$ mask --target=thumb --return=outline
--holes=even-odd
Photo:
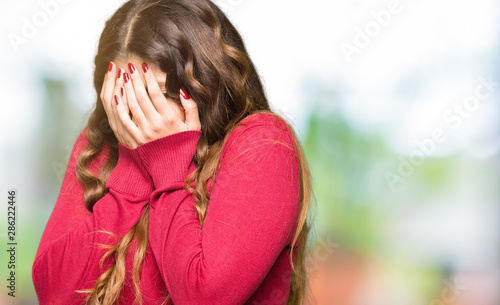
[[[201,125],[199,117],[198,108],[196,103],[193,99],[192,100],[188,94],[185,89],[181,88],[180,91],[180,96],[181,94],[180,100],[183,107],[185,111],[185,123],[191,131],[192,130],[201,130]]]

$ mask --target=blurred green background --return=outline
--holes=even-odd
[[[299,135],[312,171],[314,197],[310,215],[314,223],[306,262],[312,291],[318,304],[405,305],[500,305],[499,154],[500,150],[499,123],[499,3],[492,0],[460,1],[308,1],[216,0],[240,31],[263,80],[273,109],[287,118]],[[45,1],[2,2],[0,11],[2,68],[0,75],[1,101],[1,183],[4,197],[0,211],[0,304],[37,304],[31,277],[31,267],[43,230],[57,199],[70,153],[76,137],[83,128],[96,95],[92,86],[93,58],[104,22],[124,1]],[[18,237],[16,298],[7,296],[7,191],[10,187],[18,190]],[[32,32],[24,32],[27,23],[38,24]]]

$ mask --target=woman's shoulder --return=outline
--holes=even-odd
[[[293,149],[294,144],[293,135],[293,131],[287,121],[280,116],[275,115],[271,113],[254,113],[241,120],[227,138],[225,145],[227,149],[235,147],[237,151],[241,149],[245,149],[250,146],[254,146],[266,143],[276,143],[283,144]]]
[[[292,137],[292,131],[290,126],[288,122],[283,118],[281,116],[270,113],[264,112],[266,113],[255,113],[248,116],[241,120],[237,125],[230,136],[234,139],[243,134],[245,134],[245,137],[254,135],[252,136],[284,137]]]

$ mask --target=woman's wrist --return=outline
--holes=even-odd
[[[144,198],[148,197],[154,190],[153,182],[142,162],[137,149],[133,149],[121,143],[118,143],[118,150],[119,154],[117,164],[111,173],[106,183],[106,188],[111,188],[120,192],[125,193],[139,197]]]
[[[140,145],[136,148],[141,159],[146,169],[153,181],[155,189],[159,189],[169,185],[169,184],[185,180],[189,167],[196,152],[197,144],[202,132],[201,130],[189,130],[169,135]]]

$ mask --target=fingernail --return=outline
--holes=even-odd
[[[108,72],[112,72],[111,71],[113,67],[113,62],[111,61],[110,60],[108,68]]]
[[[181,94],[184,99],[186,100],[190,99],[190,97],[186,91],[184,90],[186,89],[181,88],[180,91]]]
[[[118,77],[119,79],[122,75],[122,73],[123,69],[121,68],[119,70]]]
[[[124,75],[124,79],[125,83],[128,83],[129,81],[129,74],[125,72]]]
[[[124,96],[124,87],[122,87],[120,88],[121,92],[121,96]]]
[[[148,65],[146,65],[148,64],[144,62],[142,65],[142,67],[145,74],[149,69]]]
[[[115,95],[114,96],[116,103],[117,106],[119,102],[118,100],[118,97],[119,96]]]
[[[128,66],[131,74],[132,74],[134,73],[136,69],[134,65],[131,63],[129,63]]]

